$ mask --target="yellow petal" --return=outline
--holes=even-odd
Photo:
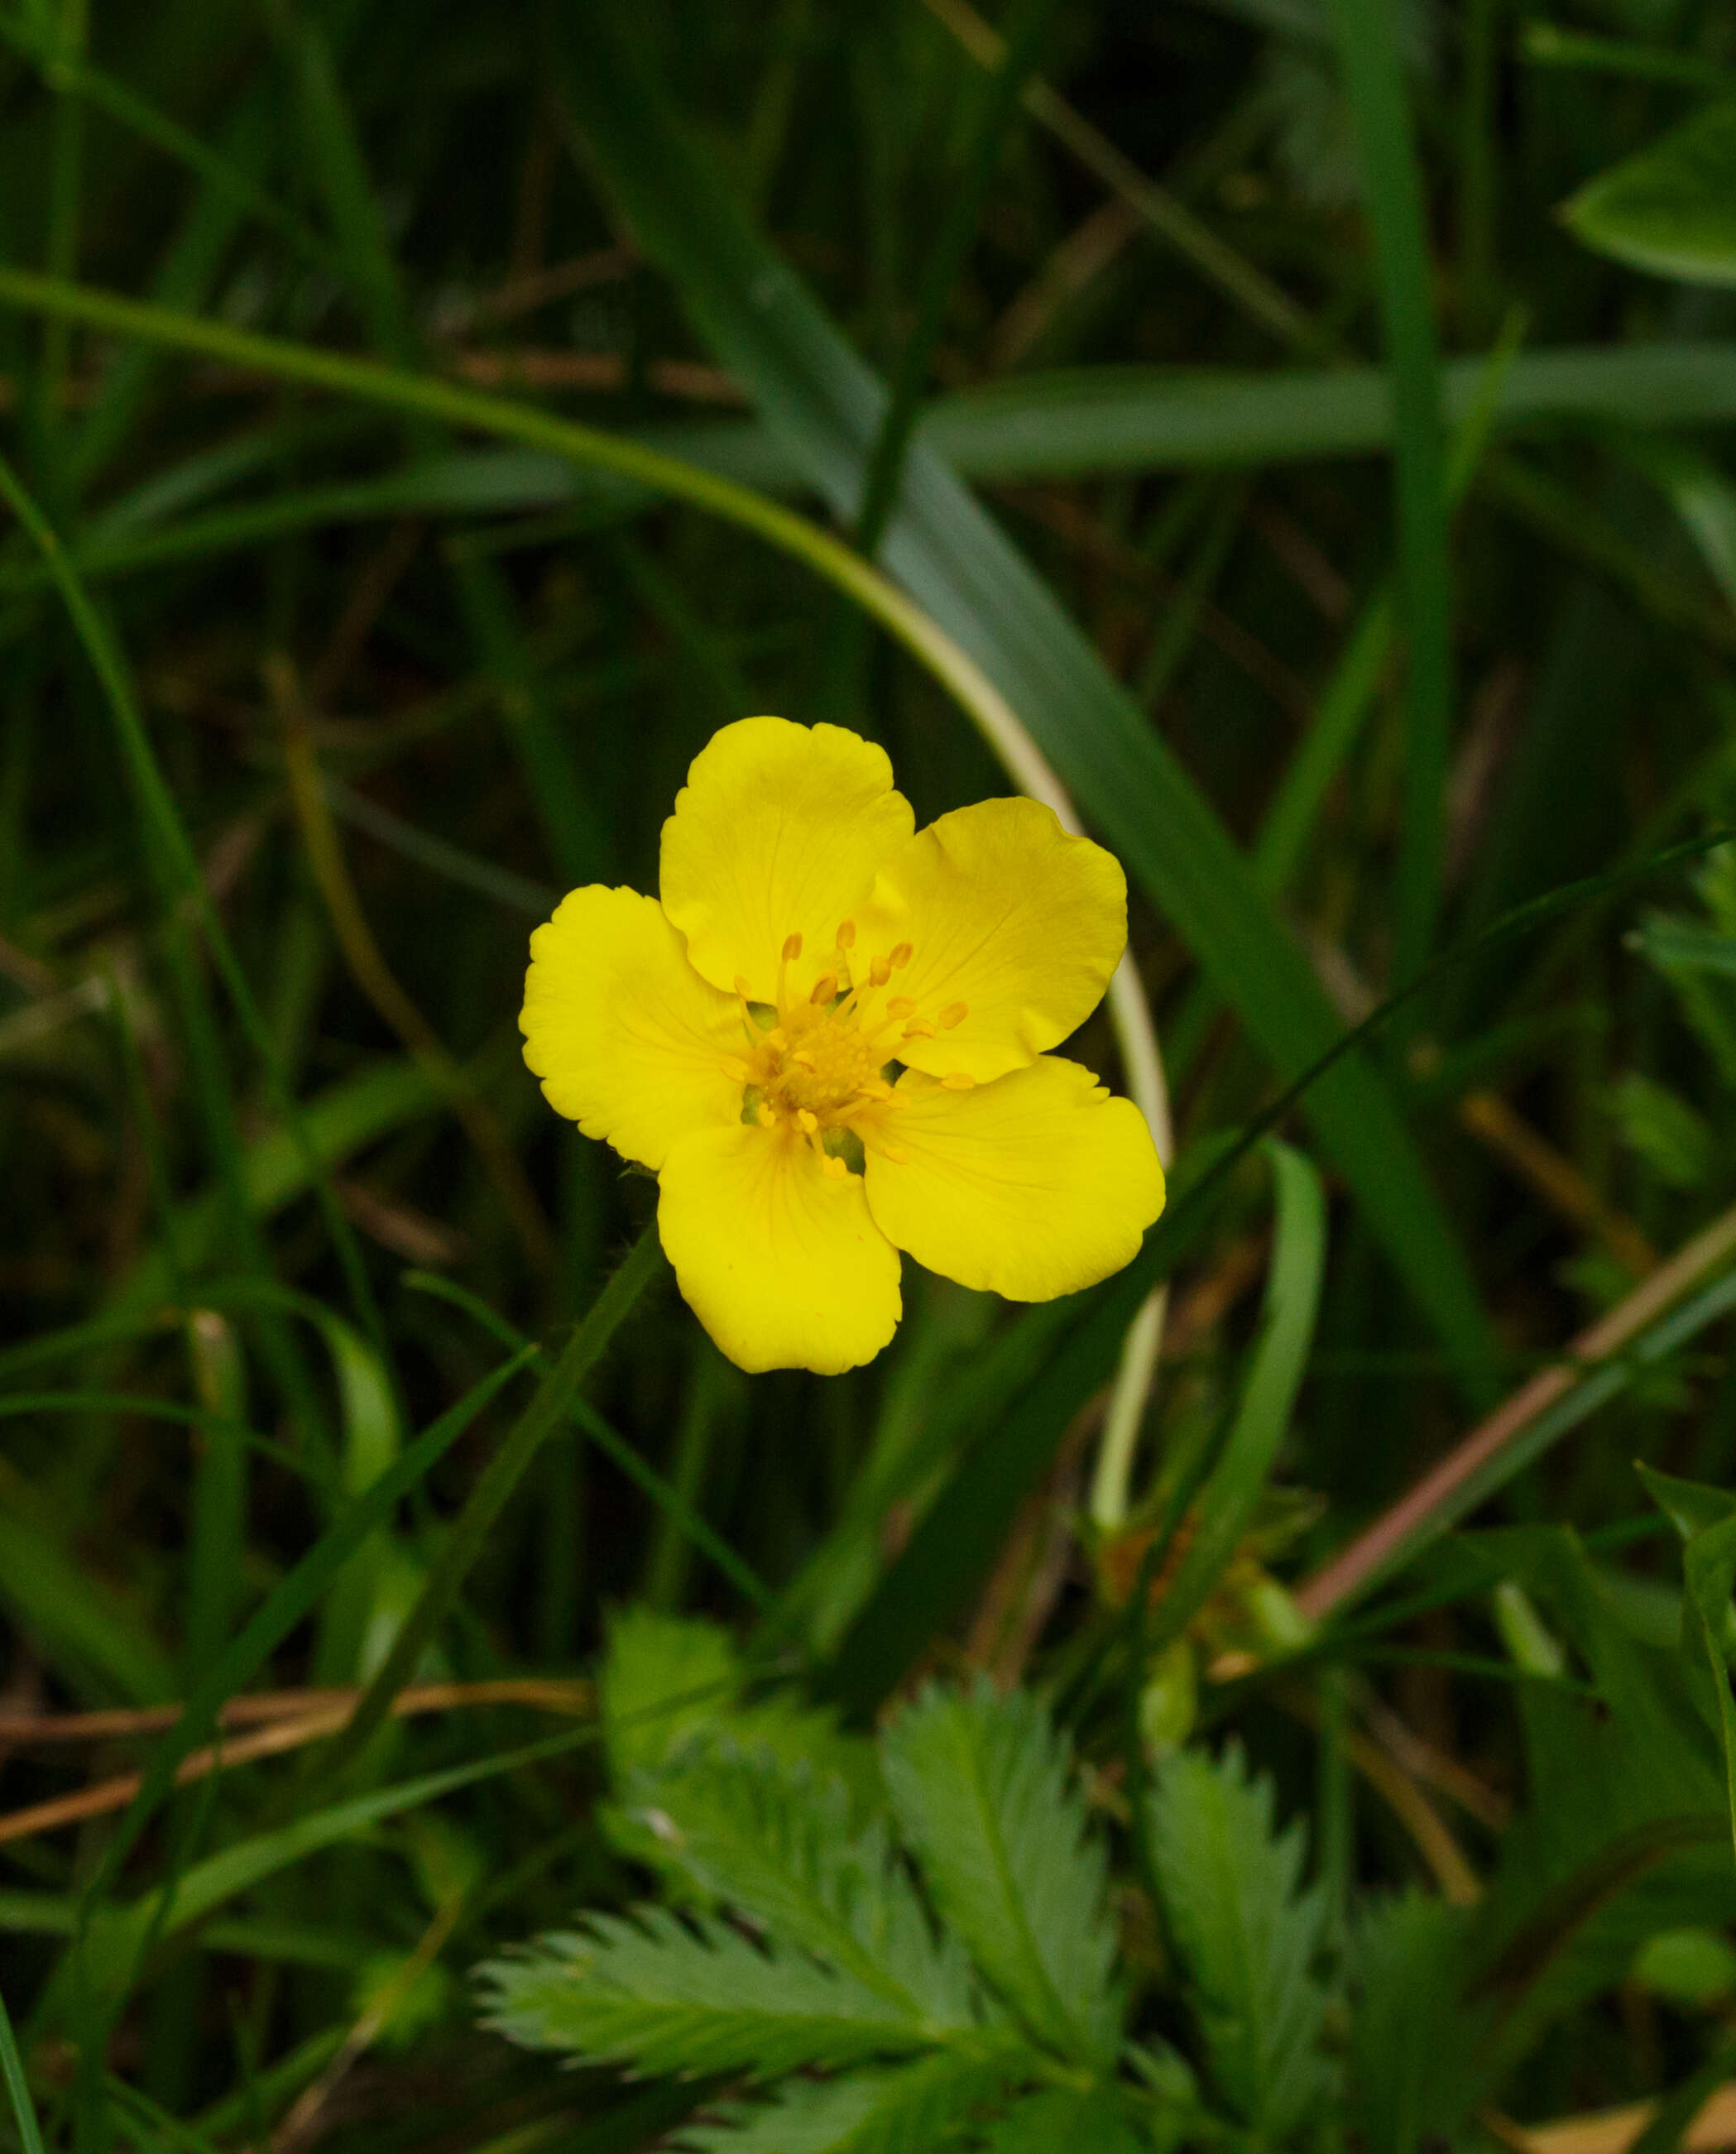
[[[659,1233],[682,1294],[722,1353],[749,1372],[795,1367],[832,1375],[867,1362],[890,1340],[901,1312],[899,1256],[870,1217],[860,1177],[829,1177],[814,1151],[790,1132],[740,1125],[688,1136],[672,1149],[660,1175]]]
[[[743,1049],[739,1003],[707,984],[687,962],[682,941],[655,901],[630,890],[591,886],[571,892],[533,937],[520,1028],[525,1036],[524,1058],[555,1110],[576,1121],[587,1136],[607,1141],[626,1156],[656,1170],[676,1139],[693,1130],[738,1120],[743,1084],[724,1073],[723,1060]]]
[[[788,989],[795,1000],[805,999],[818,977],[839,969],[837,934],[867,900],[877,868],[911,836],[914,819],[908,803],[893,789],[891,763],[882,749],[845,729],[823,724],[809,728],[774,717],[753,717],[722,728],[696,758],[661,835],[661,888],[665,911],[687,938],[690,960],[707,979],[726,991],[743,977],[752,999],[769,1003],[775,998],[781,953],[791,936],[801,937],[801,954],[788,965]]]
[[[909,1105],[881,1125],[901,1161],[870,1143],[865,1180],[869,1208],[889,1240],[927,1268],[971,1288],[1021,1300],[1042,1301],[1088,1287],[1130,1261],[1164,1202],[1164,1179],[1147,1125],[1131,1100],[1110,1095],[1089,1071],[1071,1061],[1047,1055],[984,1086],[957,1092],[917,1071],[906,1071],[896,1090]]]
[[[917,835],[882,870],[871,902],[858,917],[857,951],[865,961],[907,943],[912,954],[893,977],[889,992],[915,1004],[910,1035],[889,1034],[888,1054],[937,1076],[957,1072],[983,1083],[1025,1064],[1075,1031],[1100,1000],[1126,942],[1126,878],[1114,857],[1089,840],[1065,832],[1051,810],[1031,799],[999,798],[947,814]]]

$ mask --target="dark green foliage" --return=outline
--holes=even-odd
[[[0,0],[0,2145],[28,2154],[1483,2154],[1491,2130],[1656,2102],[1642,2154],[1663,2154],[1722,2078],[1736,1922],[1736,843],[1735,0],[1598,0],[1527,20],[1493,0],[983,0],[554,5],[458,0]],[[906,1270],[900,1335],[874,1365],[833,1381],[726,1367],[660,1269],[652,1187],[550,1113],[518,1054],[526,933],[576,883],[656,887],[659,830],[694,753],[750,711],[839,720],[883,743],[922,820],[1010,786],[997,706],[932,626],[1000,694],[1129,876],[1132,962],[1152,1005],[1177,1127],[1170,1209],[1125,1272],[1070,1301],[1019,1310]],[[1129,1323],[1166,1284],[1170,1327],[1150,1400],[1109,1397]],[[1446,1481],[1393,1508],[1495,1402],[1538,1384]],[[442,1051],[410,1048],[358,952],[357,925]],[[1065,1049],[1127,1090],[1119,1035],[1100,1015]],[[315,868],[334,839],[355,916]]]
[[[1164,1919],[1198,2025],[1209,2082],[1228,2111],[1264,2139],[1282,2140],[1305,2121],[1326,2091],[1325,2068],[1318,2044],[1328,1996],[1318,1977],[1324,1909],[1320,1895],[1300,1888],[1306,1847],[1299,1825],[1275,1836],[1271,1784],[1249,1779],[1240,1753],[1233,1748],[1217,1763],[1202,1753],[1181,1753],[1162,1767],[1151,1802],[1148,1837]]]

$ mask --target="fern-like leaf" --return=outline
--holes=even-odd
[[[1274,2137],[1288,2133],[1325,2091],[1325,2068],[1316,2044],[1328,1998],[1311,1972],[1320,1941],[1322,1905],[1318,1895],[1298,1892],[1305,1849],[1299,1826],[1274,1835],[1271,1783],[1248,1779],[1238,1751],[1232,1745],[1218,1764],[1197,1750],[1181,1753],[1164,1764],[1149,1808],[1151,1847],[1168,1929],[1186,1974],[1216,2090],[1242,2120]]]
[[[1100,2063],[1113,2056],[1120,2037],[1121,1999],[1110,1978],[1116,1939],[1105,1906],[1106,1861],[1100,1842],[1088,1831],[1083,1797],[1070,1782],[1070,1751],[1039,1705],[1023,1692],[1001,1696],[985,1683],[967,1692],[930,1688],[893,1723],[882,1741],[881,1767],[903,1832],[918,1856],[937,1910],[967,1944],[979,1970],[1035,2039],[1065,2054]]]
[[[1351,1984],[1353,2005],[1349,2046],[1349,2121],[1363,2143],[1386,2154],[1416,2154],[1426,2145],[1455,2142],[1474,2106],[1487,2095],[1494,2064],[1487,2039],[1494,2000],[1472,1989],[1468,1948],[1471,1932],[1466,1911],[1414,1892],[1380,1901],[1366,1909],[1351,1932]]]
[[[973,2142],[986,2154],[1061,2154],[1061,2150],[1071,2150],[1071,2154],[1149,2154],[1151,2141],[1136,2127],[1124,2093],[1111,2086],[1078,2090],[1052,2089],[1026,2095],[988,2126]]]
[[[932,2154],[952,2142],[968,2111],[1000,2093],[1003,2076],[992,2065],[937,2056],[890,2071],[866,2071],[830,2080],[789,2082],[765,2105],[733,2106],[718,2123],[686,2127],[677,2143],[694,2154]]]
[[[547,1935],[522,1957],[493,1962],[481,1970],[486,2021],[525,2046],[557,2049],[590,2061],[620,2063],[648,2072],[743,2071],[771,2077],[808,2065],[841,2066],[929,2049],[937,2038],[917,2013],[899,2008],[884,1995],[793,1952],[762,1951],[722,1923],[697,1919],[687,1924],[664,1908],[646,1905],[626,1917],[592,1916],[581,1932]]]
[[[789,1767],[764,1750],[744,1756],[719,1744],[689,1753],[658,1773],[640,1772],[628,1782],[625,1811],[641,1845],[650,1837],[662,1869],[703,1903],[728,1906],[763,1924],[780,1945],[798,1947],[889,2001],[899,2011],[940,2028],[969,2029],[978,2024],[968,1965],[954,1940],[937,1945],[906,1871],[893,1860],[881,1820],[858,1823],[850,1792],[835,1778],[821,1782],[804,1766]]]
[[[612,1617],[599,1688],[604,1736],[612,1775],[620,1786],[635,1769],[655,1769],[687,1751],[722,1739],[744,1751],[768,1750],[788,1764],[807,1758],[818,1774],[840,1775],[860,1799],[879,1799],[871,1750],[865,1740],[840,1733],[833,1714],[806,1703],[792,1690],[749,1698],[746,1670],[731,1635],[716,1624],[632,1606]]]

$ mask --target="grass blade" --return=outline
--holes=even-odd
[[[3,1995],[0,1995],[0,2075],[3,2077],[23,2154],[43,2154],[43,2146],[36,2116]]]
[[[1439,355],[1433,318],[1421,186],[1398,45],[1396,13],[1388,0],[1330,0],[1342,71],[1359,137],[1364,207],[1374,231],[1385,338],[1391,365],[1400,579],[1409,665],[1403,823],[1396,897],[1396,967],[1401,978],[1414,973],[1428,957],[1440,903],[1452,692],[1451,609]]]
[[[421,1595],[400,1630],[389,1653],[324,1763],[325,1774],[334,1779],[358,1756],[387,1717],[396,1692],[406,1683],[450,1609],[467,1574],[482,1553],[491,1529],[546,1439],[567,1416],[585,1382],[619,1328],[665,1262],[655,1222],[646,1227],[545,1376],[531,1401],[484,1468],[442,1545]]]
[[[1274,1141],[1269,1146],[1277,1200],[1274,1248],[1259,1337],[1229,1435],[1192,1511],[1193,1530],[1145,1635],[1147,1653],[1155,1654],[1182,1632],[1208,1598],[1247,1529],[1289,1427],[1311,1347],[1326,1257],[1326,1215],[1323,1185],[1310,1162],[1291,1147]]]

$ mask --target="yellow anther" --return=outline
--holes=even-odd
[[[776,1114],[768,1103],[762,1100],[756,1109],[756,1119],[761,1128],[768,1129],[775,1127],[777,1121]]]
[[[913,953],[913,945],[907,941],[896,945],[890,954],[890,963],[892,969],[901,969],[910,962]]]
[[[803,946],[803,937],[799,932],[793,932],[786,937],[782,948],[782,958],[787,962],[793,962],[800,957]]]
[[[888,1017],[894,1018],[908,1017],[914,1013],[916,1007],[915,1000],[906,997],[890,998],[886,1006],[886,1013]]]
[[[799,1127],[804,1135],[812,1135],[819,1129],[818,1117],[808,1109],[797,1109],[795,1119]]]
[[[752,1066],[744,1059],[734,1057],[723,1057],[721,1066],[724,1074],[735,1081],[745,1084],[752,1080],[753,1074]]]
[[[943,1088],[959,1092],[967,1091],[974,1088],[976,1080],[968,1073],[955,1071],[946,1074],[940,1080]]]
[[[846,920],[840,924],[837,931],[836,946],[840,950],[847,952],[853,947],[856,938],[856,931],[855,924],[852,921]]]
[[[738,973],[734,977],[733,984],[735,991],[743,1000],[752,1000],[750,983],[745,976]]]
[[[848,1171],[845,1161],[840,1157],[830,1155],[822,1155],[821,1161],[823,1172],[830,1179],[842,1179],[846,1177]]]
[[[816,1059],[810,1054],[799,1049],[791,1050],[789,1059],[809,1073],[814,1074],[817,1069]]]
[[[780,1054],[787,1052],[790,1045],[789,1036],[781,1026],[773,1028],[765,1036],[765,1044]]]
[[[871,963],[869,977],[871,985],[875,988],[883,988],[890,980],[891,967],[888,957],[882,956],[873,959]]]
[[[897,1147],[882,1143],[876,1147],[881,1156],[896,1164],[908,1164],[908,1155]]]
[[[832,1001],[837,993],[838,980],[835,973],[826,972],[815,981],[809,998],[813,1004],[820,1005]]]
[[[950,1029],[956,1028],[968,1014],[968,1006],[962,1000],[951,1004],[939,1013],[937,1022],[942,1029]]]
[[[862,1095],[878,1101],[891,1100],[894,1096],[892,1088],[879,1077],[871,1077],[863,1080],[858,1088]]]
[[[932,1039],[936,1036],[936,1029],[933,1023],[926,1018],[920,1017],[916,1017],[905,1025],[901,1037],[906,1039],[919,1038]]]

